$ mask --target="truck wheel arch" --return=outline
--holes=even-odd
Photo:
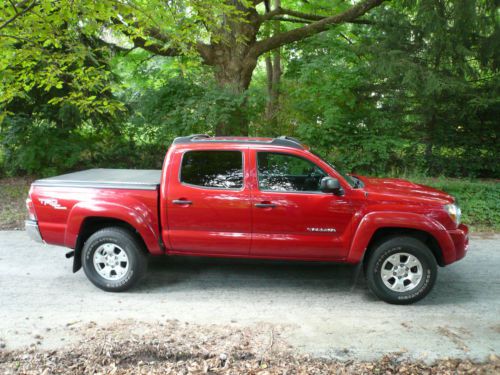
[[[363,262],[366,263],[369,258],[371,253],[378,244],[391,238],[399,236],[403,236],[412,237],[420,241],[427,246],[432,252],[439,266],[445,266],[444,262],[442,252],[438,242],[433,235],[425,231],[416,229],[401,227],[381,227],[376,230],[373,235],[368,244],[363,257]]]
[[[146,243],[140,233],[130,224],[122,220],[106,217],[95,217],[91,216],[84,219],[80,227],[80,229],[74,250],[73,269],[73,273],[74,273],[81,269],[82,265],[81,258],[81,253],[86,240],[94,233],[104,228],[111,227],[120,227],[125,229],[135,236],[137,240],[141,243],[143,249],[147,249]]]
[[[347,259],[348,263],[358,263],[369,257],[371,249],[378,243],[384,239],[400,235],[411,236],[421,241],[431,249],[439,266],[443,266],[449,263],[455,256],[453,242],[444,227],[440,224],[422,215],[414,213],[388,212],[372,212],[363,218],[354,234],[348,254]]]
[[[146,248],[153,254],[163,254],[162,244],[159,235],[156,221],[153,213],[147,206],[135,199],[127,199],[121,204],[112,203],[101,201],[83,201],[73,206],[67,218],[64,243],[66,247],[75,248],[77,241],[82,229],[84,221],[93,217],[100,217],[109,220],[116,220],[127,223],[139,233],[146,244]]]

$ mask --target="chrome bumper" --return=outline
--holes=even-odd
[[[25,223],[25,228],[26,232],[30,238],[32,240],[37,242],[42,243],[44,242],[41,236],[38,225],[37,221],[31,220],[26,220]]]

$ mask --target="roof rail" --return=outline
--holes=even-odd
[[[305,149],[306,147],[297,139],[292,137],[286,136],[280,136],[278,137],[273,139],[271,143],[271,144],[278,145],[287,146],[296,148]]]
[[[250,139],[246,140],[245,138],[241,139],[234,139],[234,140],[230,138],[226,139],[214,138],[208,135],[204,134],[196,134],[188,136],[178,137],[174,139],[173,144],[184,144],[198,141],[199,142],[205,142],[209,141],[218,142],[237,143],[260,144],[264,144],[280,146],[296,148],[297,149],[308,149],[308,147],[304,145],[298,140],[295,138],[286,136],[282,136],[268,140]]]
[[[192,134],[192,135],[180,137],[177,137],[173,140],[173,144],[183,143],[187,143],[193,140],[198,139],[203,139],[210,138],[210,136],[206,134]]]

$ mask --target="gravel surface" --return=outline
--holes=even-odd
[[[342,265],[187,258],[156,258],[151,261],[148,275],[137,288],[127,293],[113,294],[103,292],[87,281],[83,272],[71,274],[72,261],[64,258],[67,249],[32,243],[22,231],[2,231],[0,235],[0,350],[15,350],[30,347],[45,350],[60,349],[86,338],[88,324],[104,327],[131,321],[140,332],[141,325],[162,324],[174,320],[203,327],[212,325],[239,330],[261,332],[267,338],[272,331],[285,343],[301,354],[344,361],[354,359],[364,361],[378,359],[388,353],[398,353],[399,357],[429,362],[446,357],[483,361],[500,352],[500,235],[472,238],[470,251],[464,260],[440,270],[434,291],[424,300],[412,306],[393,306],[373,298],[362,281],[351,291],[354,268]]]

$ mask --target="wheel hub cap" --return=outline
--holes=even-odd
[[[394,292],[407,292],[413,290],[418,285],[422,278],[423,274],[423,268],[421,262],[414,256],[408,253],[400,252],[401,253],[396,253],[387,258],[384,262],[381,269],[381,275],[384,285]]]
[[[96,272],[102,277],[108,280],[114,281],[119,279],[125,275],[129,268],[129,262],[127,254],[122,248],[115,244],[111,243],[106,243],[99,246],[94,253],[93,262]]]

